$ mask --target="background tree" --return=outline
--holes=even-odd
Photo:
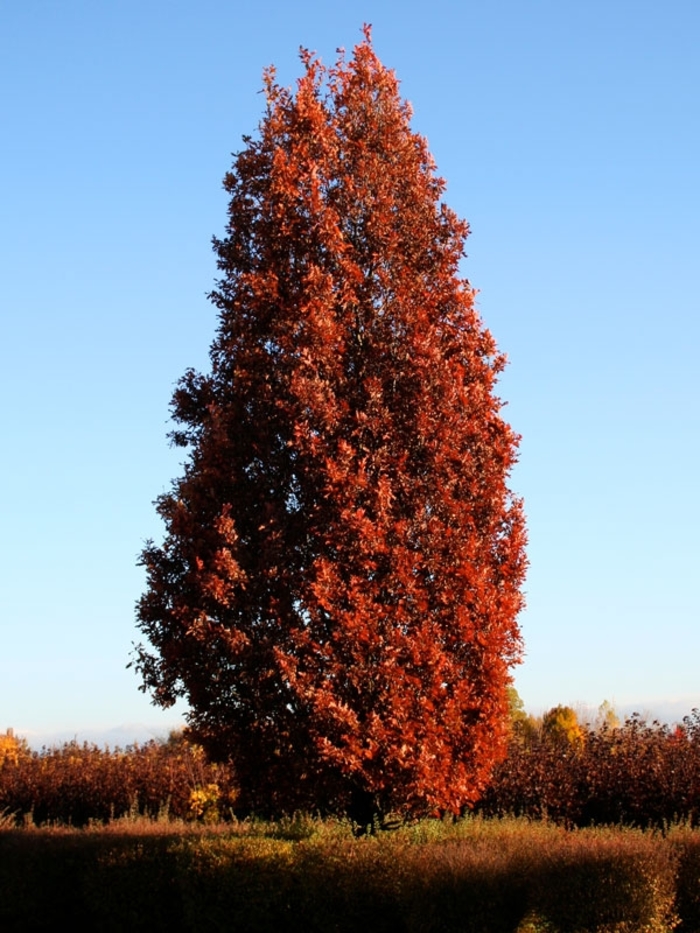
[[[599,705],[594,725],[597,730],[607,729],[612,730],[619,728],[621,721],[612,703],[606,699]]]
[[[542,732],[545,740],[556,743],[560,742],[570,746],[577,747],[584,743],[585,731],[579,722],[578,717],[574,709],[568,706],[558,705],[545,713],[542,718]]]
[[[509,716],[511,731],[511,739],[528,746],[537,741],[541,735],[542,717],[536,717],[526,711],[522,700],[515,687],[511,685],[507,691],[509,702]]]
[[[516,457],[517,437],[503,419],[493,385],[505,361],[474,308],[474,292],[458,271],[469,227],[441,202],[443,187],[424,139],[410,130],[410,106],[400,99],[396,76],[380,64],[366,32],[351,59],[328,69],[306,50],[296,94],[277,85],[272,68],[265,73],[266,111],[256,138],[247,137],[224,183],[230,199],[226,237],[214,240],[221,278],[211,296],[220,313],[208,376],[187,371],[173,396],[174,442],[190,449],[183,476],[156,503],[168,531],[162,547],[149,542],[142,554],[149,585],[138,607],[139,627],[153,648],[138,646],[135,663],[156,702],[165,706],[185,697],[191,736],[217,757],[233,756],[244,805],[268,812],[296,807],[459,810],[477,797],[507,738],[509,672],[522,650],[517,620],[526,563],[523,509],[506,484]]]
[[[0,767],[5,762],[10,762],[16,765],[23,757],[28,757],[31,753],[26,739],[15,736],[13,728],[7,728],[4,734],[0,734]]]

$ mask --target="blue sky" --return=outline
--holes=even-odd
[[[359,41],[362,22],[372,22],[375,49],[398,76],[447,185],[446,201],[472,225],[464,273],[478,290],[481,314],[511,363],[499,386],[509,420],[522,435],[521,460],[510,483],[525,499],[530,535],[527,609],[521,619],[527,654],[515,681],[526,706],[535,711],[561,703],[596,706],[605,699],[654,713],[700,705],[698,580],[700,343],[697,276],[700,235],[700,7],[692,0],[590,0],[585,5],[539,0],[320,3],[149,0],[28,0],[0,5],[1,156],[0,331],[3,454],[0,460],[0,724],[35,736],[139,723],[162,734],[179,716],[153,708],[126,665],[136,632],[133,607],[145,583],[136,559],[145,539],[162,533],[151,502],[179,474],[179,453],[166,445],[168,406],[174,383],[188,366],[204,368],[217,319],[205,296],[217,274],[210,239],[224,230],[226,200],[220,182],[243,135],[254,131],[262,114],[261,69],[274,62],[281,83],[292,84],[300,73],[298,46],[315,49],[327,63]]]

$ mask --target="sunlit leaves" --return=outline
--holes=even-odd
[[[211,296],[220,313],[208,376],[187,373],[174,394],[175,441],[191,449],[184,474],[157,503],[166,525],[166,541],[143,552],[150,582],[139,608],[139,624],[153,649],[139,648],[137,664],[158,702],[186,697],[193,734],[215,754],[233,757],[243,800],[256,809],[343,808],[359,792],[386,808],[459,810],[476,798],[505,746],[510,668],[521,656],[517,620],[526,561],[523,508],[506,486],[519,440],[502,418],[493,385],[505,362],[474,308],[474,292],[458,270],[468,229],[441,201],[444,188],[423,138],[413,132],[396,77],[379,62],[367,34],[350,59],[328,68],[307,51],[295,92],[277,86],[273,69],[264,74],[267,108],[256,137],[247,137],[223,183],[230,198],[226,235],[214,241],[221,276]]]

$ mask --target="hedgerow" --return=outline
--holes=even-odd
[[[224,817],[236,799],[232,768],[208,762],[200,747],[191,744],[178,735],[172,735],[168,742],[151,741],[144,744],[111,749],[74,741],[32,752],[25,744],[17,755],[5,755],[0,761],[0,813],[12,814],[17,822],[29,821],[38,825],[53,821],[82,827],[91,821],[106,821],[127,815],[166,814],[182,819],[197,819],[212,822]]]
[[[537,729],[526,731],[514,729],[507,756],[494,770],[490,786],[476,806],[483,815],[498,816],[508,814],[550,819],[568,826],[615,824],[661,828],[673,822],[686,822],[694,826],[700,824],[700,712],[694,710],[681,724],[672,727],[655,721],[650,724],[636,714],[619,726],[583,724],[575,742]]]

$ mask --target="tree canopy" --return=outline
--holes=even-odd
[[[518,621],[526,563],[523,507],[507,486],[519,439],[504,419],[493,387],[506,361],[475,308],[475,292],[458,270],[469,226],[442,202],[444,188],[424,138],[412,131],[410,106],[400,97],[397,79],[376,57],[368,28],[361,44],[330,68],[302,49],[303,73],[294,92],[278,85],[272,67],[263,74],[267,107],[256,136],[246,138],[223,182],[230,202],[225,236],[213,240],[221,276],[210,296],[220,314],[207,375],[188,370],[173,395],[174,442],[189,450],[184,473],[156,503],[167,530],[163,544],[147,543],[142,555],[149,582],[138,607],[138,625],[150,644],[137,646],[135,664],[157,704],[187,700],[190,735],[213,755],[233,759],[244,804],[260,812],[306,807],[346,811],[361,799],[380,810],[459,810],[477,798],[507,739],[510,669],[522,655]]]

